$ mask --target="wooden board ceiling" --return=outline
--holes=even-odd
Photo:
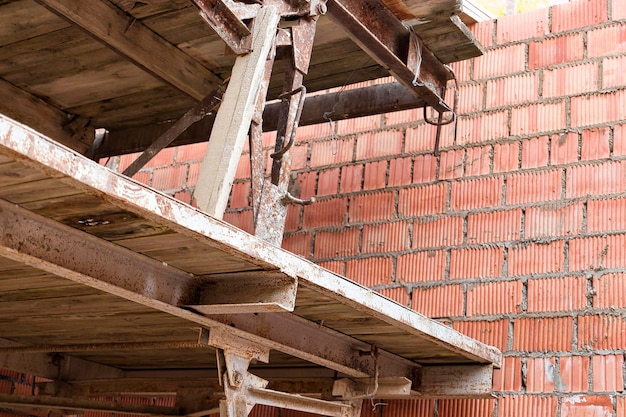
[[[0,92],[0,112],[32,126],[85,154],[94,136],[80,138],[81,129],[85,127],[115,130],[129,127],[150,125],[179,117],[229,75],[235,56],[227,51],[224,43],[199,16],[198,9],[188,0],[90,0],[78,2],[63,0],[0,0]],[[386,76],[388,72],[376,63],[352,41],[339,26],[323,15],[319,21],[310,70],[304,81],[308,91],[316,91]],[[410,21],[427,46],[444,64],[480,55],[480,46],[457,16],[461,11],[460,0],[415,1],[384,0],[385,4],[400,18]],[[269,96],[276,97],[282,87],[280,64],[273,75]],[[32,117],[33,109],[59,124],[58,133]],[[61,137],[64,130],[74,132],[66,138]]]
[[[216,372],[214,351],[207,344],[198,344],[201,329],[225,331],[271,349],[270,364],[255,364],[253,370],[284,369],[296,376],[305,370],[329,368],[349,376],[367,375],[372,364],[358,354],[375,346],[380,350],[381,372],[392,374],[400,369],[450,366],[499,365],[501,353],[353,282],[261,240],[89,160],[0,115],[0,344],[0,367],[14,367],[13,357],[1,348],[53,351],[112,370],[126,372],[142,370],[163,376],[163,371]],[[294,297],[292,307],[281,307],[283,301],[262,302],[274,290],[284,298]]]

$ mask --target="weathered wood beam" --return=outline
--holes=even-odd
[[[222,82],[220,78],[198,62],[162,38],[140,22],[128,15],[108,1],[102,0],[83,0],[79,2],[72,0],[36,0],[41,4],[64,19],[88,33],[96,39],[150,74],[186,94],[198,100],[203,98]]]
[[[216,218],[221,219],[227,205],[235,173],[250,126],[257,96],[264,73],[265,63],[274,41],[280,16],[277,7],[269,6],[261,9],[254,20],[252,35],[252,52],[246,55],[237,57],[233,67],[230,80],[212,130],[207,151],[199,175],[194,195],[199,208]]]
[[[62,144],[69,147],[82,154],[86,154],[89,150],[94,137],[94,129],[88,125],[88,121],[84,119],[77,120],[71,118],[74,117],[0,78],[0,112],[52,138]]]
[[[383,67],[388,69],[395,78],[418,96],[421,96],[428,105],[439,111],[445,111],[449,110],[442,101],[441,92],[445,88],[449,73],[442,64],[423,43],[417,34],[413,33],[379,0],[329,0],[327,4],[329,16],[345,30],[353,41],[358,45]]]
[[[335,121],[424,107],[424,100],[417,97],[401,84],[396,82],[310,96],[305,99],[299,126],[305,126]],[[97,152],[97,157],[106,157],[142,151],[152,144],[166,130],[171,127],[173,123],[163,123],[108,132],[105,140]],[[174,140],[169,146],[175,146],[206,141],[215,121],[215,117],[207,116],[201,121],[191,126]],[[276,131],[278,116],[280,109],[280,102],[271,102],[266,105],[263,115],[263,131]]]

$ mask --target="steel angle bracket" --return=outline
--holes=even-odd
[[[267,389],[268,381],[247,371],[252,360],[269,361],[269,349],[256,345],[220,329],[210,329],[207,343],[217,349],[218,373],[224,389],[225,399],[220,401],[219,408],[221,417],[247,417],[254,406],[258,404],[271,406],[306,412],[333,417],[359,417],[361,409],[361,401],[329,401],[283,392]],[[201,411],[193,414],[201,415]]]

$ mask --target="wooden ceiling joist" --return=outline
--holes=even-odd
[[[139,21],[123,12],[108,1],[102,0],[88,0],[77,2],[69,0],[36,0],[50,10],[88,33],[93,37],[152,75],[191,97],[201,101],[209,92],[221,84],[223,80],[186,54],[163,39]]]
[[[40,99],[5,81],[0,78],[0,97],[6,97],[6,99],[0,99],[0,113],[13,118],[45,134],[55,138],[61,143],[83,154],[87,152],[91,146],[89,139],[93,136],[94,129],[89,125],[89,121],[81,117],[77,117],[64,112]]]

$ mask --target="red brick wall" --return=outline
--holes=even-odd
[[[481,24],[471,28],[488,51],[483,57],[453,65],[461,83],[460,114],[456,141],[450,127],[443,128],[440,156],[433,156],[434,128],[423,124],[421,109],[337,122],[338,139],[333,141],[329,124],[300,128],[293,161],[301,198],[316,195],[320,202],[308,207],[291,206],[283,247],[369,286],[480,341],[499,347],[505,355],[504,366],[495,376],[495,399],[470,401],[427,401],[411,403],[411,417],[432,416],[514,417],[525,416],[593,417],[626,416],[624,389],[624,354],[626,346],[626,133],[626,0],[581,0]],[[189,201],[205,147],[200,145],[167,151],[139,175],[153,185]],[[250,231],[252,218],[249,202],[249,165],[244,154],[226,220]]]

